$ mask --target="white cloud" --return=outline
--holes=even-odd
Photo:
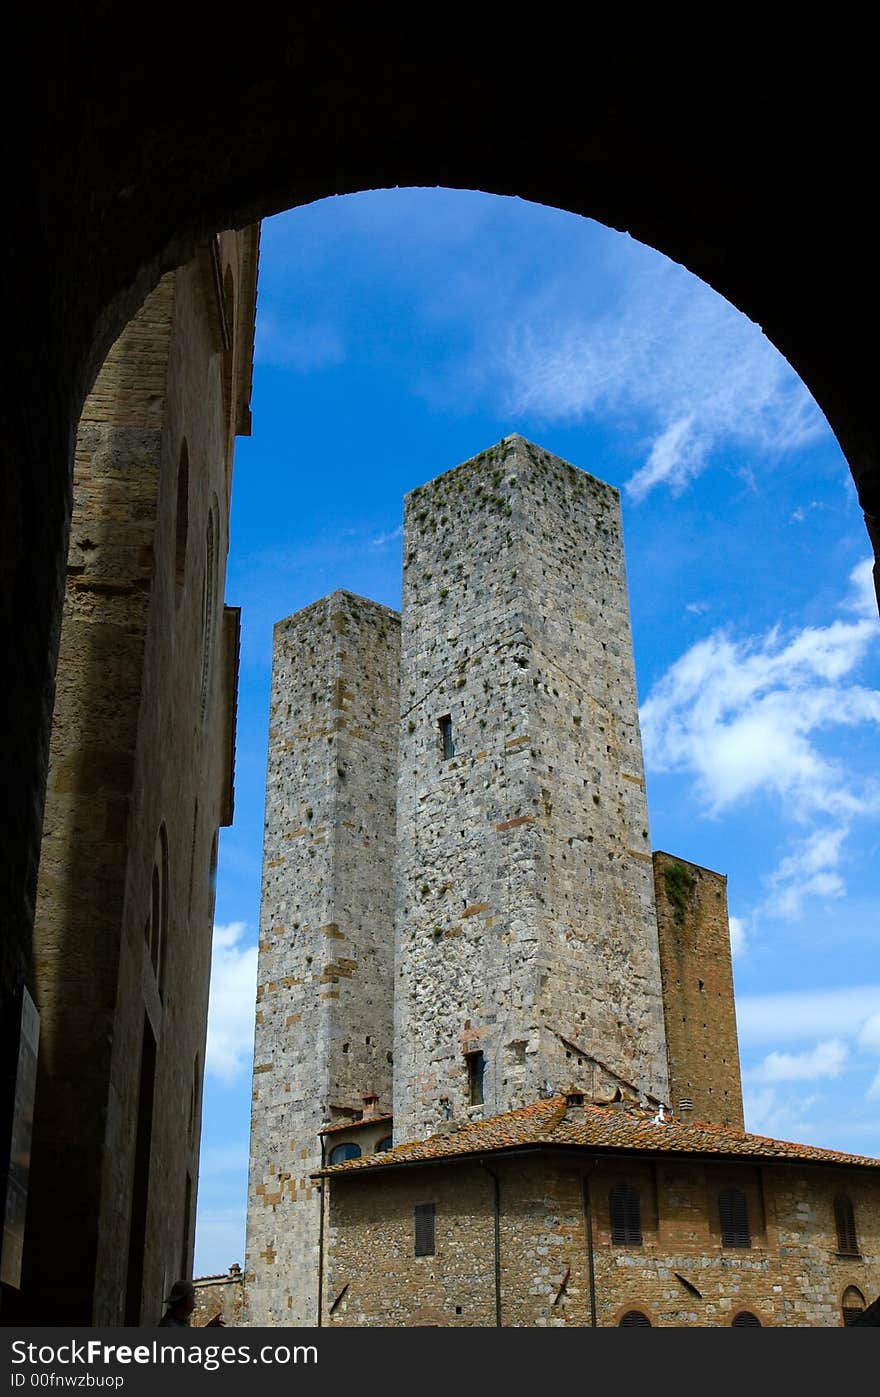
[[[785,1140],[806,1141],[815,1139],[817,1132],[816,1120],[807,1115],[820,1099],[814,1094],[801,1099],[794,1097],[788,1089],[783,1096],[775,1086],[763,1086],[750,1089],[747,1085],[744,1091],[744,1112],[746,1129],[750,1132]]]
[[[870,1100],[880,1100],[880,1071],[879,1069],[868,1089],[865,1097]]]
[[[864,564],[850,574],[856,599],[847,604],[861,612],[855,620],[835,620],[825,627],[809,626],[784,637],[776,627],[763,636],[737,640],[720,630],[695,644],[655,683],[640,713],[647,763],[653,770],[690,772],[696,779],[698,793],[713,814],[762,791],[782,797],[801,815],[820,812],[846,817],[878,806],[877,781],[847,769],[820,751],[818,735],[834,727],[880,723],[880,693],[851,682],[849,677],[878,635],[876,615],[861,614],[864,603]]]
[[[867,557],[851,571],[850,576],[852,587],[852,595],[846,604],[848,609],[877,622],[877,597],[873,577],[874,559]]]
[[[813,1050],[795,1054],[791,1054],[775,1051],[766,1056],[758,1066],[743,1073],[743,1078],[755,1083],[769,1084],[796,1081],[812,1081],[839,1076],[849,1055],[849,1049],[841,1039],[832,1039],[818,1043]]]
[[[865,984],[826,990],[809,990],[754,996],[745,995],[737,998],[736,1011],[740,1040],[744,1048],[767,1044],[814,1041],[821,1036],[852,1038],[875,1016],[880,1017],[880,984]]]
[[[224,925],[215,925],[213,944],[205,1069],[226,1084],[232,1084],[252,1063],[255,1017],[257,945],[240,944],[247,930],[246,922],[235,922]]]
[[[745,919],[734,916],[729,916],[729,928],[731,952],[734,957],[742,956],[747,951],[747,927]]]
[[[777,452],[799,447],[828,429],[804,386],[759,329],[707,287],[675,264],[655,261],[640,271],[633,253],[627,284],[604,314],[578,316],[547,291],[510,330],[504,360],[510,380],[509,409],[542,415],[551,420],[579,420],[589,413],[645,414],[653,427],[645,464],[635,472],[625,488],[636,501],[663,483],[677,493],[704,469],[714,448],[721,441],[735,441],[740,448]]]
[[[859,1032],[859,1046],[866,1050],[880,1052],[880,1012],[876,1012],[864,1021]]]
[[[401,524],[390,531],[381,533],[369,540],[372,547],[383,547],[389,543],[401,539],[403,532],[403,525]]]
[[[838,898],[845,894],[845,886],[842,879],[835,871],[840,859],[841,845],[848,832],[846,827],[820,829],[796,845],[794,852],[782,861],[769,879],[773,891],[763,910],[770,915],[793,919],[800,915],[804,901],[809,897]]]

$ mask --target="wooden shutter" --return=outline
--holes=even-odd
[[[732,1321],[732,1327],[762,1327],[760,1320],[753,1313],[744,1311],[737,1314]]]
[[[609,1195],[609,1206],[611,1223],[612,1243],[619,1245],[642,1245],[642,1235],[640,1215],[640,1197],[638,1191],[628,1183],[614,1186]]]
[[[834,1199],[834,1211],[837,1234],[837,1243],[838,1253],[855,1256],[859,1255],[859,1249],[855,1226],[853,1205],[848,1196],[840,1195]]]
[[[719,1198],[719,1208],[722,1238],[722,1246],[734,1248],[749,1248],[751,1245],[746,1197],[738,1188],[729,1188],[721,1191]]]
[[[430,1203],[415,1205],[414,1213],[415,1233],[415,1243],[414,1254],[418,1256],[431,1255],[435,1254],[435,1203]]]

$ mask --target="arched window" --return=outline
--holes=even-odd
[[[754,1313],[746,1311],[740,1311],[733,1318],[731,1327],[762,1327],[760,1320]]]
[[[846,1289],[842,1298],[842,1314],[844,1326],[851,1326],[865,1309],[865,1299],[860,1290],[853,1285]]]
[[[185,439],[181,447],[177,477],[177,494],[175,532],[175,578],[176,600],[179,605],[183,591],[185,576],[188,527],[189,478],[188,449]]]
[[[168,919],[168,844],[166,828],[163,821],[157,837],[150,887],[150,913],[145,929],[149,946],[151,960],[161,995],[164,985],[164,980]]]
[[[733,1248],[749,1248],[751,1244],[746,1197],[741,1190],[730,1186],[719,1193],[719,1207],[722,1241],[722,1246]]]
[[[625,1183],[617,1185],[611,1189],[609,1199],[612,1243],[620,1245],[642,1245],[642,1234],[640,1214],[640,1198],[638,1190],[631,1185]]]
[[[330,1164],[337,1164],[342,1162],[360,1157],[362,1152],[360,1146],[352,1141],[335,1146],[332,1150],[330,1156]]]
[[[216,612],[217,608],[218,565],[217,558],[217,508],[215,500],[209,511],[206,527],[204,568],[202,598],[202,665],[200,703],[200,716],[203,723],[206,715],[212,659],[213,655]]]
[[[854,1256],[860,1255],[855,1225],[853,1205],[849,1197],[845,1195],[838,1195],[834,1200],[834,1213],[837,1236],[837,1247],[839,1254]]]
[[[390,1136],[385,1137],[378,1142],[376,1146],[376,1152],[379,1152],[391,1149],[393,1145],[393,1137],[389,1135]]]
[[[645,1313],[639,1310],[633,1309],[626,1312],[619,1321],[618,1327],[652,1327],[651,1321]]]

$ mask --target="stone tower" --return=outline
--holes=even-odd
[[[395,612],[345,592],[338,592],[278,624],[275,629],[258,978],[246,1272],[251,1324],[310,1325],[316,1321],[320,1208],[310,1175],[322,1165],[320,1131],[326,1124],[357,1118],[365,1095],[374,1095],[387,1110],[391,1101],[393,907],[392,890],[398,714],[399,619]]]
[[[511,437],[406,497],[396,884],[394,1140],[427,1136],[445,1121],[504,1111],[578,1084],[588,1091],[633,1091],[669,1099],[655,903],[617,491],[516,436]]]
[[[653,857],[669,1070],[670,1101],[675,1111],[696,1119],[743,1130],[743,1110],[725,876],[659,851]]]

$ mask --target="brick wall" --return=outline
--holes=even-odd
[[[693,1118],[743,1129],[743,1113],[725,876],[659,851],[653,856],[671,1103],[676,1112],[683,1098],[693,1101]]]

